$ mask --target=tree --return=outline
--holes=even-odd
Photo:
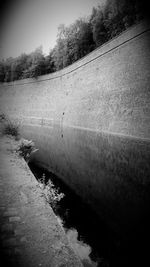
[[[94,43],[92,30],[91,26],[89,22],[82,19],[78,20],[77,19],[76,23],[78,31],[77,32],[78,44],[77,42],[78,47],[78,51],[79,57],[80,58],[84,56],[90,52],[94,49]]]
[[[13,58],[11,57],[7,59],[6,59],[4,63],[4,67],[5,75],[4,82],[8,82],[12,81],[12,74],[11,67],[13,60]]]
[[[66,61],[67,59],[67,42],[68,34],[68,30],[63,23],[58,27],[58,31],[56,45],[53,50],[52,53],[52,55],[56,69],[57,70],[59,70],[63,68],[67,65]]]
[[[45,62],[44,60],[45,68],[45,74],[51,73],[55,71],[55,69],[56,71],[54,62],[53,57],[53,50],[51,50],[48,56],[45,56]]]
[[[41,46],[39,47],[33,52],[28,56],[27,60],[26,64],[27,62],[27,67],[24,71],[23,69],[23,74],[22,76],[23,78],[34,77],[36,78],[38,76],[44,74],[45,66],[45,62],[43,61],[45,61],[42,50],[42,47]]]
[[[71,64],[93,50],[94,46],[93,36],[92,33],[91,26],[89,22],[83,19],[78,19],[72,24],[68,27],[63,26],[65,25],[60,25],[58,31],[57,39],[57,43],[53,51],[53,58],[55,63],[56,69],[57,70],[61,69]]]
[[[93,12],[91,16],[90,23],[91,21],[93,35],[93,39],[97,47],[101,45],[105,42],[106,42],[108,38],[107,31],[106,27],[105,26],[103,13],[100,8],[96,9],[93,9]]]
[[[5,78],[5,73],[4,66],[4,62],[0,62],[0,82],[4,82]]]
[[[58,27],[58,31],[56,44],[54,48],[50,51],[49,55],[44,57],[41,46],[31,53],[27,55],[23,54],[16,58],[9,58],[0,62],[0,82],[7,82],[16,80],[24,78],[35,77],[45,74],[50,73],[63,68],[71,64],[86,55],[90,52],[96,47],[100,46],[104,43],[120,33],[127,28],[142,19],[147,13],[144,9],[145,7],[145,2],[143,5],[143,1],[137,0],[106,0],[105,5],[96,7],[98,8],[93,8],[91,16],[87,19],[81,18],[76,20],[74,23],[67,27],[63,23]]]

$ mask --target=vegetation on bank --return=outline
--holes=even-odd
[[[20,139],[17,145],[17,147],[15,151],[18,155],[24,158],[27,163],[31,160],[31,156],[39,150],[35,147],[35,143],[31,140],[29,140],[22,138],[20,138],[20,131],[19,124],[14,121],[10,120],[4,113],[0,113],[0,125],[2,129],[2,135],[8,135],[14,137],[18,142],[18,139]],[[41,178],[38,181],[40,186],[42,190],[42,196],[44,196],[45,200],[50,204],[54,211],[58,210],[57,209],[58,204],[63,197],[64,199],[64,193],[59,192],[59,188],[56,188],[53,183],[50,179],[46,182],[45,175],[44,173]]]
[[[29,54],[23,54],[16,58],[9,58],[0,62],[0,82],[8,82],[22,79],[32,77],[36,77],[40,75],[51,73],[58,70],[62,69],[76,61],[86,55],[90,52],[96,48],[100,46],[132,25],[138,22],[144,18],[144,13],[142,1],[136,0],[107,0],[105,6],[101,7],[93,8],[92,13],[88,18],[81,18],[75,21],[74,23],[67,27],[63,24],[58,27],[57,41],[55,46],[50,52],[48,56],[44,56],[42,51],[42,47],[37,48],[35,51]]]
[[[44,172],[42,176],[39,180],[38,178],[38,181],[40,186],[42,190],[42,195],[45,199],[50,205],[53,209],[55,213],[57,210],[58,205],[62,198],[63,199],[65,196],[65,194],[61,192],[58,191],[60,191],[58,187],[57,189],[49,177],[47,183],[45,177],[46,179]]]
[[[19,131],[19,123],[18,123],[15,121],[10,120],[3,112],[1,115],[0,113],[0,118],[1,128],[2,128],[1,130],[3,135],[9,135],[15,137],[15,139],[19,139],[20,134]]]
[[[0,122],[1,134],[3,135],[7,135],[11,136],[15,138],[15,140],[19,141],[18,145],[16,150],[17,154],[24,158],[26,162],[29,162],[30,159],[32,154],[38,151],[38,148],[37,150],[34,143],[32,140],[28,140],[21,138],[20,133],[20,124],[14,120],[11,119],[3,113],[1,114],[0,115]]]
[[[39,150],[35,147],[35,143],[31,140],[27,140],[22,138],[19,143],[17,148],[17,152],[20,156],[24,158],[26,162],[29,162],[30,159],[32,154],[38,151]]]

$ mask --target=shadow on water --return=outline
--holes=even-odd
[[[81,260],[84,267],[112,267],[133,266],[141,260],[138,257],[142,258],[141,263],[145,263],[143,257],[146,257],[142,253],[141,247],[144,247],[144,243],[140,243],[146,240],[145,239],[138,237],[132,242],[128,240],[122,242],[121,238],[104,224],[91,209],[91,208],[84,203],[72,190],[61,181],[58,177],[44,169],[32,163],[29,163],[29,166],[38,181],[45,173],[45,183],[50,179],[57,189],[59,193],[61,192],[65,194],[65,197],[61,199],[55,207],[54,212],[58,217],[64,228],[67,236],[70,242],[72,247]]]

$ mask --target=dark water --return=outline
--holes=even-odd
[[[50,179],[59,191],[65,194],[65,197],[58,203],[54,209],[55,214],[57,215],[63,226],[73,249],[80,258],[84,266],[85,267],[112,267],[133,266],[141,261],[142,267],[145,259],[145,255],[142,248],[145,247],[145,239],[141,238],[137,236],[135,240],[130,240],[122,241],[121,238],[104,224],[90,208],[67,186],[57,177],[51,173],[42,168],[30,162],[29,166],[31,170],[37,179],[40,179],[45,173],[45,183]]]

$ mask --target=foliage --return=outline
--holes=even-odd
[[[59,187],[58,190],[50,179],[49,179],[47,183],[45,181],[45,175],[44,173],[40,179],[39,178],[40,186],[41,187],[43,191],[42,194],[45,198],[47,202],[51,205],[52,208],[56,211],[58,203],[59,203],[61,199],[65,197],[64,193],[59,193]]]
[[[6,115],[3,113],[1,113],[0,116],[0,122],[2,122],[6,121]]]
[[[22,156],[28,163],[32,154],[38,151],[39,150],[35,148],[35,145],[33,141],[31,139],[30,141],[25,139],[21,139],[16,151],[18,152],[20,156]]]
[[[41,75],[54,71],[54,64],[52,61],[51,53],[49,56],[45,57],[44,56],[42,51],[42,47],[38,47],[36,50],[28,55],[24,54],[16,58],[9,58],[4,61],[0,62],[0,82],[9,82],[26,78],[35,78]]]
[[[5,74],[4,63],[2,62],[0,62],[0,82],[4,82],[5,78]]]
[[[96,47],[100,46],[101,45],[105,42],[106,42],[108,38],[107,33],[107,32],[104,21],[104,17],[103,13],[100,8],[96,9],[93,9],[93,13],[91,19],[91,23],[93,35],[93,39],[96,45]]]
[[[43,74],[46,74],[54,72],[56,70],[55,65],[53,58],[53,56],[52,52],[53,54],[52,50],[51,50],[48,56],[45,56],[44,67],[45,65]]]
[[[57,41],[56,47],[53,50],[53,56],[55,64],[57,70],[61,69],[71,64],[77,60],[81,58],[91,51],[93,50],[94,44],[92,33],[92,30],[89,22],[84,19],[78,19],[73,24],[68,27],[65,27],[65,25],[61,24],[58,30]]]
[[[145,3],[139,0],[106,0],[105,5],[93,8],[91,15],[87,18],[83,18],[77,19],[74,23],[67,27],[62,23],[58,28],[57,41],[55,46],[50,52],[48,56],[44,56],[42,50],[41,46],[31,53],[27,55],[23,54],[16,58],[9,58],[0,62],[0,82],[8,82],[25,78],[30,78],[28,77],[36,78],[40,75],[51,73],[57,70],[59,70],[71,64],[86,55],[94,49],[100,46],[104,43],[120,33],[135,23],[143,19],[146,14],[144,11]]]
[[[7,118],[5,114],[1,114],[0,119],[1,122],[3,122],[3,126],[2,133],[5,135],[9,135],[13,136],[17,139],[19,136],[19,124],[17,122],[13,121],[11,121],[8,117]]]
[[[30,57],[28,57],[28,62],[27,60],[28,66],[28,68],[24,71],[23,72],[22,77],[25,78],[32,77],[36,78],[38,76],[43,74],[44,72],[43,70],[45,66],[44,65],[44,61],[45,61],[42,51],[42,47],[40,47],[35,50],[35,51],[30,54]]]

